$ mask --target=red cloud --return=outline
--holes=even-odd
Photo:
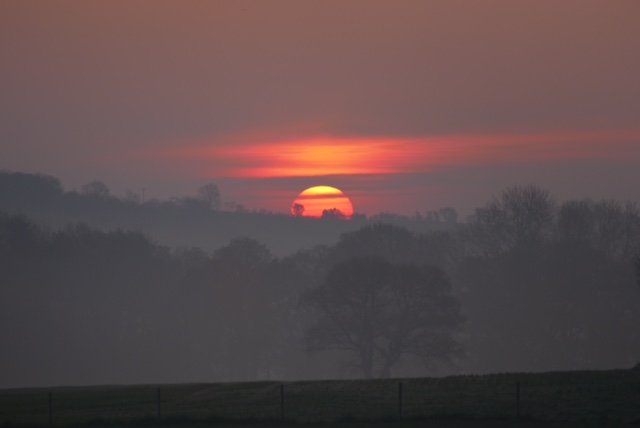
[[[599,132],[496,135],[456,135],[413,138],[373,137],[347,137],[325,136],[277,140],[271,136],[240,136],[192,144],[182,144],[178,147],[167,149],[156,155],[173,160],[209,162],[215,165],[209,175],[205,170],[205,175],[241,178],[291,177],[307,177],[332,175],[395,174],[427,171],[448,166],[523,163],[546,161],[596,159],[640,159],[640,131],[599,131]]]

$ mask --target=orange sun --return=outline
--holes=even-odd
[[[315,186],[306,189],[298,195],[292,204],[291,209],[291,215],[297,217],[324,218],[335,218],[350,219],[354,212],[352,202],[340,189],[329,186]]]

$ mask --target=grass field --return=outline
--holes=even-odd
[[[277,382],[165,385],[71,387],[47,389],[0,390],[0,425],[48,425],[51,397],[51,419],[54,425],[90,424],[96,426],[140,425],[145,426],[183,426],[187,422],[193,426],[209,426],[214,420],[219,428],[240,422],[263,421],[258,426],[265,428],[284,425],[281,421],[310,423],[319,428],[341,421],[351,427],[385,427],[412,428],[420,426],[441,427],[503,427],[512,426],[535,427],[546,421],[545,426],[615,426],[619,423],[640,422],[640,370],[614,370],[606,371],[557,372],[534,374],[505,374],[435,378],[368,380]],[[243,427],[252,427],[253,423],[244,423]]]
[[[356,422],[316,423],[311,424],[273,423],[240,424],[236,423],[223,424],[217,423],[201,423],[197,422],[155,425],[159,428],[238,428],[294,428],[298,427],[311,428],[512,428],[605,428],[624,427],[625,423],[612,421],[606,422],[588,422],[584,421],[576,422],[565,421],[561,422],[527,421],[505,420],[501,421],[481,420],[415,420],[417,421]],[[107,425],[91,425],[91,428],[131,428],[135,426],[130,424],[126,425],[109,424]],[[154,425],[147,425],[152,428]]]

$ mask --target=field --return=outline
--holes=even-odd
[[[149,426],[205,426],[213,422],[222,427],[243,422],[245,427],[253,427],[257,421],[260,427],[267,428],[295,422],[310,423],[315,427],[347,423],[349,427],[383,427],[412,428],[420,426],[443,427],[504,427],[516,425],[521,427],[549,426],[616,426],[620,423],[640,423],[640,370],[560,372],[533,374],[501,374],[478,376],[454,376],[442,378],[238,383],[78,387],[0,390],[0,425],[56,425],[89,424],[96,426],[142,425]]]
[[[468,420],[458,419],[456,420],[425,420],[403,421],[355,422],[318,423],[310,424],[272,423],[267,422],[250,424],[226,423],[215,422],[211,423],[197,422],[189,422],[155,425],[123,424],[92,424],[86,428],[131,428],[135,427],[146,428],[156,427],[161,428],[282,428],[509,428],[513,427],[521,428],[602,428],[625,427],[622,422],[552,422],[504,420],[500,421],[484,420]]]

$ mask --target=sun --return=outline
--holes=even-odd
[[[297,217],[322,218],[330,218],[351,219],[354,213],[352,201],[340,189],[329,186],[321,185],[308,188],[301,192],[293,202],[291,208],[291,215]]]

